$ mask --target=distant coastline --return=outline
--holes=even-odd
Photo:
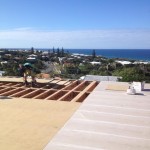
[[[150,49],[65,49],[64,47],[64,51],[68,51],[68,52],[73,54],[74,53],[82,54],[87,55],[92,55],[92,51],[95,50],[97,56],[101,56],[109,58],[115,58],[131,60],[142,61],[148,61],[149,63],[150,59]],[[0,49],[19,50],[28,50],[31,48],[2,48]],[[53,51],[52,48],[34,48],[37,50],[47,51],[49,50]],[[55,48],[55,51],[57,51],[57,48]]]
[[[105,56],[103,57],[112,58],[117,58],[128,59],[142,61],[150,61],[150,49],[94,49],[96,51],[96,55]],[[70,53],[77,53],[81,54],[90,55],[92,54],[93,49],[67,49]]]

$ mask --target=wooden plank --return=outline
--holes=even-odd
[[[58,93],[62,91],[65,89],[65,91],[68,87],[69,88],[73,87],[71,86],[77,84],[78,81],[77,80],[72,83],[72,84],[67,86],[67,88],[63,88],[64,89],[60,90],[52,95],[46,98],[47,99],[54,99],[52,98],[56,96],[61,93]],[[77,86],[72,89],[72,90],[65,94],[60,98],[57,100],[59,101],[65,98],[66,97],[73,91],[80,86],[82,86],[85,82],[86,81],[82,82]]]
[[[88,81],[84,81],[82,82],[73,89],[76,90],[81,88],[86,85],[85,84],[85,83]]]
[[[25,98],[29,98],[34,97],[42,93],[41,92],[43,93],[44,90],[40,89],[36,89],[36,90],[26,94],[20,97]]]
[[[65,95],[58,99],[58,101],[68,101],[68,100],[70,101],[79,94],[80,92],[76,92],[71,90],[71,91],[70,91],[67,93]],[[75,94],[76,96],[73,95]],[[75,93],[76,93],[76,94]],[[71,98],[70,98],[71,97]],[[73,98],[72,98],[73,97]],[[70,100],[71,99],[71,100]]]
[[[0,94],[1,94],[8,91],[12,90],[14,88],[7,87],[5,88],[1,90],[0,89]]]
[[[24,86],[23,83],[19,83],[13,86],[14,87],[20,87]]]
[[[21,90],[21,88],[17,88],[13,89],[9,91],[7,91],[1,94],[0,95],[7,96],[9,96],[17,92],[20,92]]]
[[[54,100],[52,98],[58,95],[62,90],[58,90],[58,91],[54,93],[46,98],[44,99],[49,100],[51,100],[49,99]]]
[[[71,102],[75,102],[83,98],[84,94],[87,92],[88,92],[89,89],[93,88],[94,85],[95,87],[96,81],[94,81],[91,83],[81,92],[73,99],[72,98]]]
[[[72,92],[76,90],[76,89],[86,83],[84,82],[86,81],[82,82],[77,86],[70,90],[70,91],[60,98],[59,97],[58,101],[64,100],[67,96],[68,98],[68,95],[72,93]]]
[[[15,93],[9,96],[14,97],[21,97],[23,95],[27,94],[27,93],[32,91],[34,89],[27,88],[29,89],[25,89],[19,92]]]
[[[35,97],[32,98],[37,99],[41,99],[41,96],[42,97],[49,97],[44,95],[47,95],[49,93],[57,91],[58,90],[54,90],[50,89],[48,90],[47,90],[44,92],[40,94],[35,96]],[[46,98],[42,98],[43,99],[44,99]]]
[[[78,80],[73,81],[71,84],[70,84],[63,88],[62,90],[70,90],[70,87],[72,89],[74,85],[78,84]]]

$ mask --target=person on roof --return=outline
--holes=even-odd
[[[36,82],[34,68],[31,63],[24,63],[26,64],[21,65],[23,64],[19,64],[19,68],[20,76],[24,77],[23,78],[23,80],[26,87],[28,84],[27,77],[30,76],[31,76],[32,79],[31,84],[33,86],[34,86]]]

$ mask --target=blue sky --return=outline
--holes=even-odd
[[[0,48],[7,48],[12,47],[21,48],[28,48],[32,47],[39,48],[50,48],[54,47],[75,48],[92,48],[97,49],[112,48],[116,49],[121,48],[150,48],[150,0],[23,0],[0,0]]]

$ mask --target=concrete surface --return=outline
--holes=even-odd
[[[45,150],[105,150],[150,150],[150,84],[146,84],[145,89],[146,90],[141,92],[136,95],[127,95],[125,90],[121,91],[117,90],[116,86],[111,90],[106,90],[109,84],[114,84],[114,82],[101,82],[96,88],[86,99],[79,108],[65,125],[54,137],[44,149]],[[117,87],[126,87],[128,83],[117,83]]]

